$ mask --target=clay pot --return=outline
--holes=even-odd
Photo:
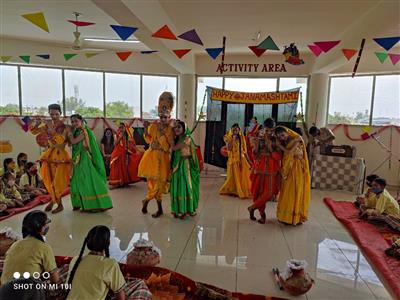
[[[286,291],[292,295],[297,296],[302,295],[308,292],[311,288],[314,283],[314,281],[310,276],[308,273],[306,273],[304,269],[296,270],[291,268],[292,276],[285,281],[281,276],[280,279],[282,285]]]

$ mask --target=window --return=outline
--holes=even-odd
[[[65,98],[66,114],[69,115],[76,113],[78,113],[85,117],[104,117],[103,108],[103,73],[101,72],[82,71],[72,70],[65,70]]]
[[[204,96],[206,92],[206,87],[208,86],[218,88],[223,88],[223,78],[221,77],[198,77],[197,80],[197,98],[196,114],[196,118],[198,118],[202,108]],[[203,110],[202,109],[203,116],[200,120],[206,120],[207,118],[207,99],[205,99]]]
[[[400,75],[384,75],[380,76],[376,76],[374,99],[372,125],[388,125],[386,124],[400,125]]]
[[[106,111],[106,117],[111,118],[125,118],[140,117],[140,108],[141,110],[140,101],[140,75],[121,74],[111,73],[105,73],[105,89]]]
[[[177,105],[176,101],[177,97],[177,77],[151,76],[144,75],[142,78],[143,91],[142,100],[142,118],[147,119],[153,119],[158,118],[158,101],[159,97],[162,92],[167,91],[171,92],[175,97],[174,109],[171,114],[171,117],[175,117],[176,113],[175,115]]]
[[[330,84],[329,107],[328,124],[339,124],[343,123],[348,124],[369,124],[369,118],[370,120],[373,80],[373,76],[361,76],[357,77],[332,77]]]
[[[303,112],[304,116],[306,113],[307,85],[308,79],[300,77],[298,78],[288,78],[282,77],[279,81],[279,91],[284,91],[301,87],[300,91],[302,95],[302,102],[300,98],[297,103],[293,104],[291,103],[283,105],[278,105],[278,122],[293,122],[295,114]],[[300,106],[303,105],[303,108]]]
[[[0,115],[14,114],[18,115],[20,114],[19,107],[19,101],[18,78],[18,70],[16,66],[12,66],[0,65]]]
[[[21,82],[22,104],[22,115],[48,115],[48,105],[54,103],[59,103],[62,107],[62,70],[60,69],[30,67],[21,67]]]

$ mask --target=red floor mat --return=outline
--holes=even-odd
[[[367,221],[358,219],[358,210],[352,202],[336,201],[330,198],[325,198],[324,200],[325,204],[329,207],[337,219],[345,226],[352,236],[354,240],[362,251],[364,255],[378,272],[385,281],[386,285],[390,289],[393,296],[397,295],[397,298],[400,299],[400,260],[395,259],[386,255],[383,251],[390,246],[392,237],[397,235],[399,235],[387,228],[381,228],[367,222]]]

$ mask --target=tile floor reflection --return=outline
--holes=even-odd
[[[113,209],[105,213],[91,214],[72,211],[68,197],[64,199],[66,210],[59,215],[50,215],[52,221],[47,240],[53,248],[56,255],[77,255],[90,228],[99,224],[108,225],[112,230],[112,239],[110,247],[111,256],[123,263],[134,242],[141,238],[152,240],[162,251],[161,266],[177,271],[194,279],[234,291],[249,292],[290,298],[290,296],[277,288],[271,273],[273,267],[284,268],[288,258],[305,259],[309,263],[308,270],[317,283],[307,295],[295,299],[390,299],[390,296],[373,270],[343,226],[338,222],[322,201],[323,197],[329,196],[339,200],[354,200],[354,195],[347,193],[313,190],[309,221],[301,226],[295,227],[282,225],[275,220],[276,203],[267,203],[267,224],[263,225],[250,221],[246,208],[252,201],[217,195],[224,179],[217,175],[215,178],[202,178],[201,187],[201,197],[197,216],[183,221],[172,218],[169,212],[169,197],[165,196],[164,204],[165,214],[161,219],[154,219],[149,215],[143,216],[140,209],[146,190],[145,183],[139,183],[128,188],[111,191],[114,205]],[[0,227],[9,226],[20,232],[22,220],[25,214],[20,214],[0,223]],[[149,206],[150,214],[156,210],[156,202],[151,202]]]

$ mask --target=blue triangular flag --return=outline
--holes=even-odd
[[[388,37],[386,38],[374,38],[373,40],[382,47],[386,50],[389,51],[396,43],[400,41],[400,37]]]
[[[42,54],[40,55],[35,55],[38,57],[45,59],[50,59],[50,55],[48,54]]]
[[[151,50],[147,51],[141,51],[141,54],[150,54],[158,52],[157,50]]]
[[[139,28],[131,27],[116,25],[110,25],[111,27],[117,34],[121,39],[125,41],[126,40]]]
[[[223,48],[207,48],[205,49],[210,56],[215,60],[219,55],[222,52]]]

